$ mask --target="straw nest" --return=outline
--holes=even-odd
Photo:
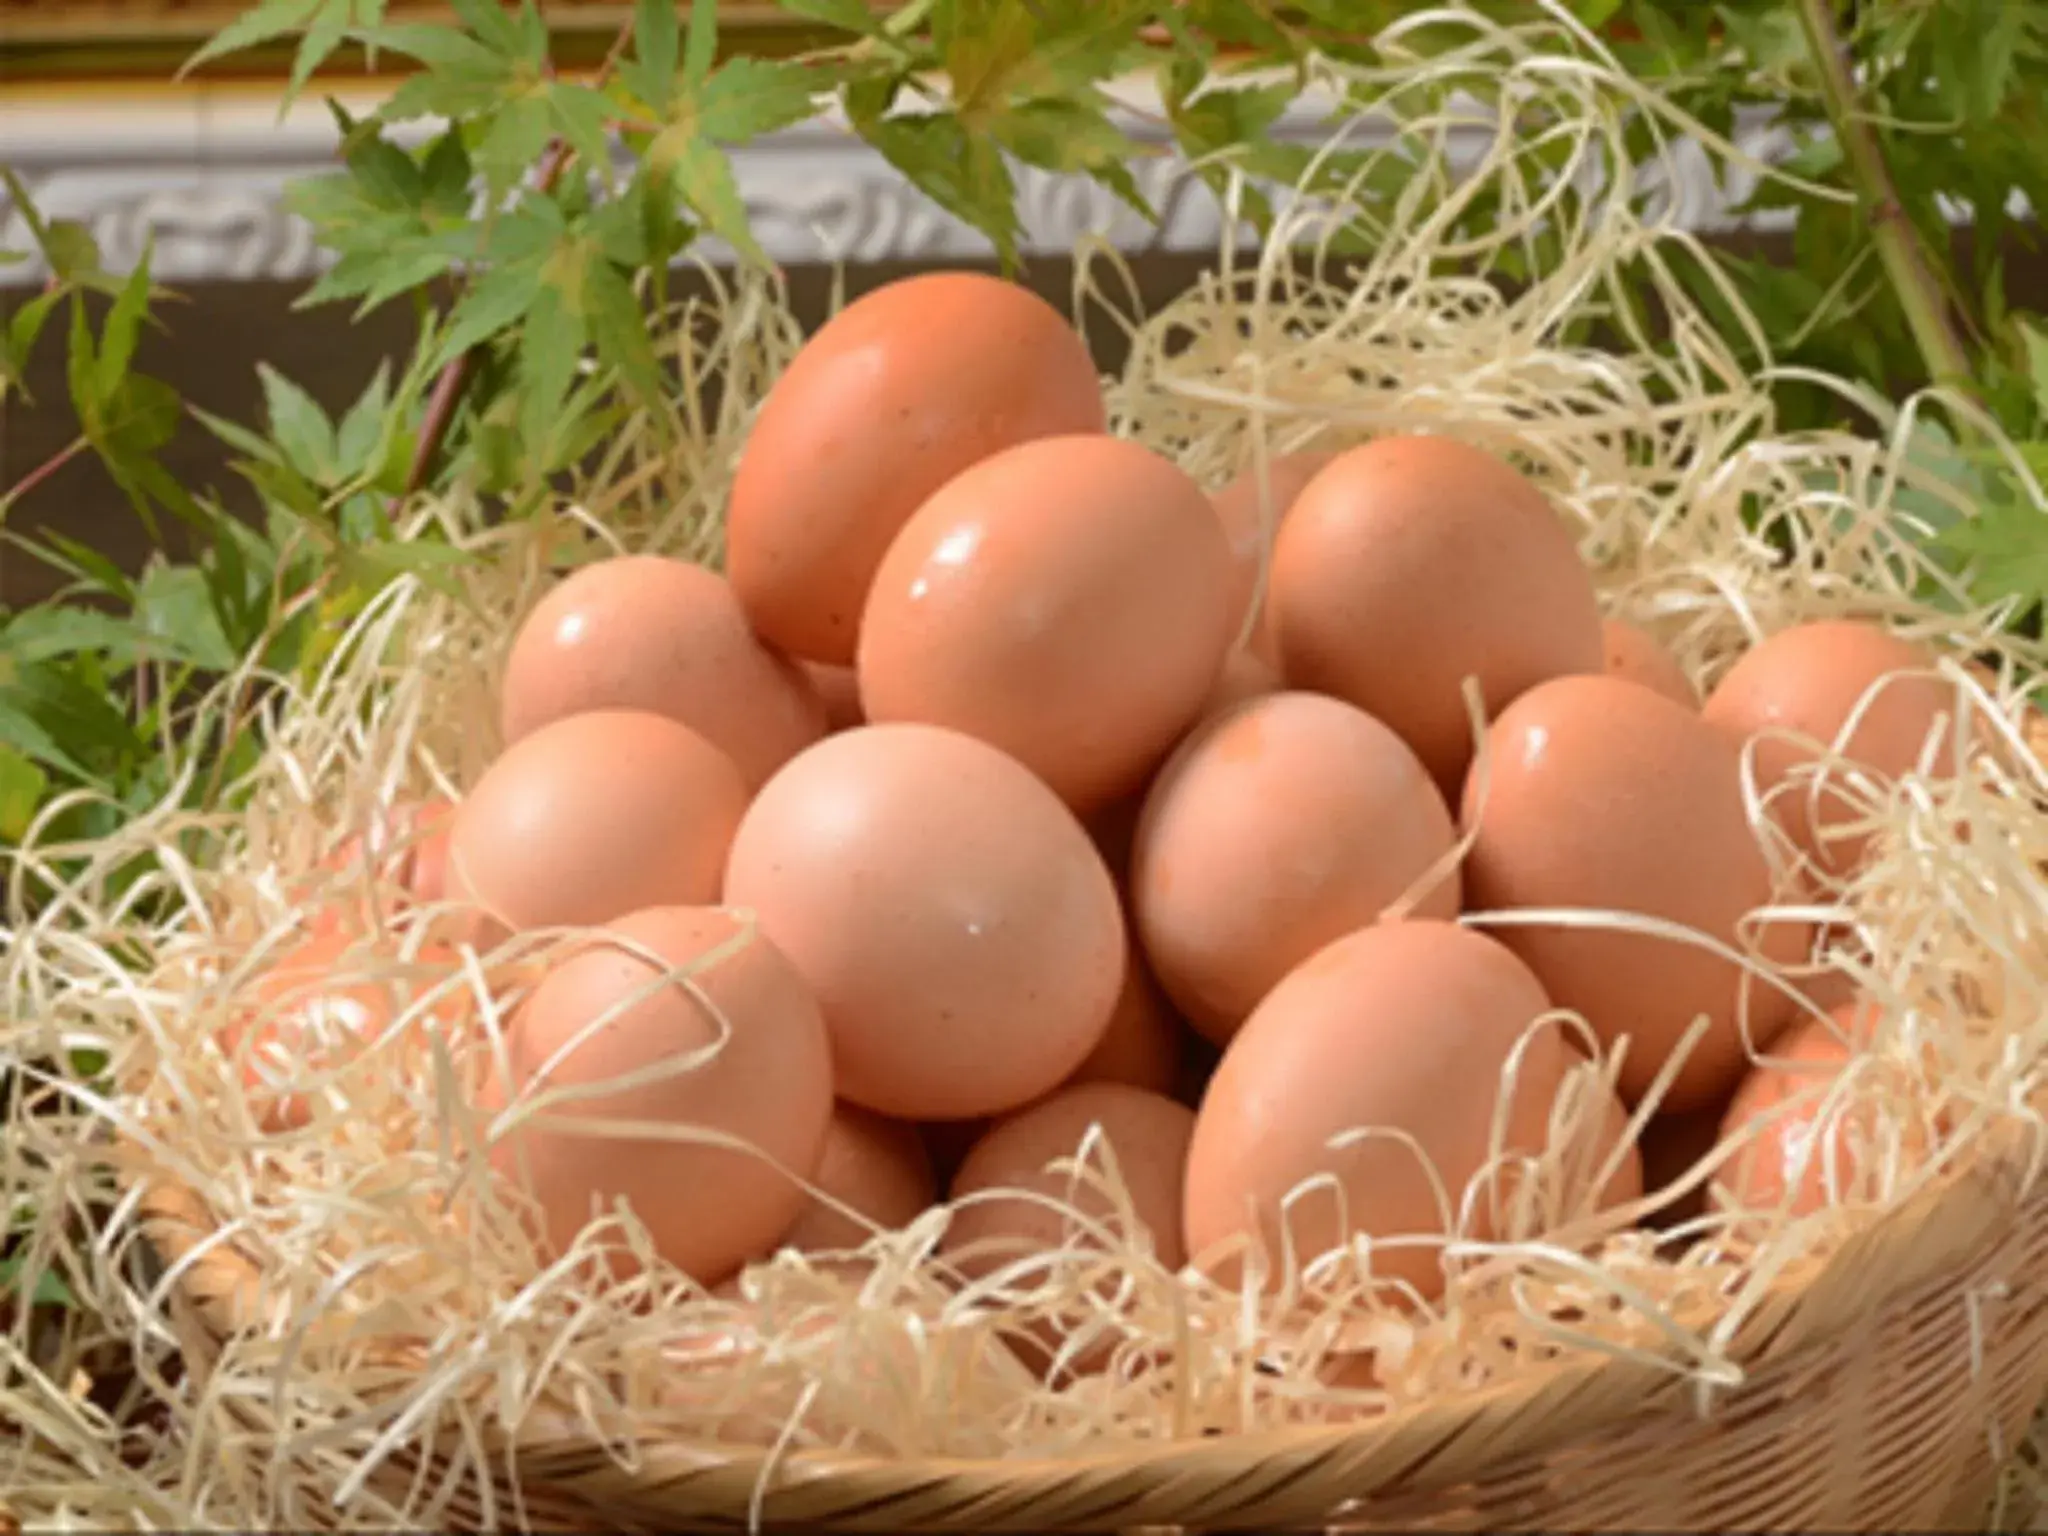
[[[1674,261],[1705,259],[1656,215],[1673,123],[1562,23],[1505,31],[1464,18],[1454,47],[1402,64],[1365,177],[1406,179],[1396,212],[1365,222],[1367,258],[1349,269],[1237,260],[1154,316],[1126,312],[1113,256],[1086,251],[1076,300],[1085,325],[1127,327],[1131,361],[1109,386],[1115,427],[1169,452],[1207,485],[1276,454],[1400,429],[1452,432],[1517,457],[1576,525],[1609,612],[1645,624],[1707,685],[1758,637],[1817,615],[1875,615],[1928,640],[1957,672],[1977,751],[1892,784],[1836,773],[1879,835],[1855,881],[1802,899],[1831,935],[1828,956],[1883,1008],[1878,1036],[1831,1092],[1864,1144],[1866,1177],[1818,1215],[1736,1210],[1656,1233],[1643,1206],[1595,1215],[1561,1196],[1568,1179],[1520,1178],[1501,1242],[1459,1239],[1475,1191],[1445,1190],[1450,1290],[1420,1312],[1381,1292],[1363,1249],[1251,1299],[1164,1270],[1113,1222],[1040,1265],[962,1281],[935,1258],[945,1212],[875,1237],[855,1264],[777,1257],[712,1295],[652,1261],[637,1280],[595,1284],[577,1254],[544,1263],[483,1151],[529,1104],[487,1116],[474,1106],[508,1009],[563,935],[526,935],[493,953],[434,959],[431,912],[389,921],[362,974],[412,967],[417,1002],[354,1056],[295,1067],[315,1114],[301,1132],[263,1134],[220,1032],[313,913],[339,900],[382,900],[321,863],[398,799],[462,792],[493,752],[493,673],[513,622],[560,566],[612,548],[715,555],[722,495],[753,404],[801,339],[772,282],[737,278],[659,325],[678,388],[669,417],[632,419],[586,486],[549,514],[503,526],[456,499],[416,514],[471,552],[455,592],[400,578],[360,616],[312,687],[248,674],[208,707],[251,702],[268,750],[232,823],[155,812],[90,848],[31,843],[14,863],[1,1056],[17,1074],[1,1160],[22,1268],[61,1279],[77,1309],[12,1308],[0,1416],[24,1429],[1,1485],[33,1524],[378,1528],[453,1524],[834,1524],[871,1529],[1264,1525],[1844,1525],[1974,1518],[2048,1378],[2048,1204],[2037,1182],[2048,1026],[2048,786],[2016,688],[2042,657],[1915,552],[1925,527],[1972,509],[1922,448],[1945,401],[1869,402],[1871,435],[1791,435],[1674,278]],[[1055,1311],[1113,1350],[1107,1370],[1048,1387],[1001,1337]],[[1297,248],[1365,218],[1341,198],[1286,215]],[[1518,246],[1541,265],[1512,296],[1470,275],[1477,261]],[[1510,121],[1457,105],[1465,83],[1516,107]],[[1078,1147],[1074,1177],[1115,1189],[1115,1167]],[[1548,1169],[1576,1154],[1568,1093]],[[1662,341],[1638,331],[1626,293],[1661,315]],[[586,1236],[642,1241],[628,1212]],[[1483,231],[1466,216],[1482,191],[1501,199]],[[1557,187],[1606,188],[1575,213]],[[1663,1199],[1708,1180],[1724,1146]]]

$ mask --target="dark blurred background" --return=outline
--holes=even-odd
[[[188,403],[237,422],[256,422],[261,401],[256,365],[265,362],[307,389],[330,412],[356,398],[381,361],[402,359],[413,336],[412,306],[396,302],[358,322],[347,305],[294,309],[299,283],[213,282],[179,287],[183,299],[162,309],[166,331],[146,334],[138,353],[139,368],[170,383]],[[97,461],[81,456],[36,488],[9,519],[19,533],[52,529],[106,552],[128,568],[139,566],[151,547],[145,530]],[[75,418],[67,403],[61,328],[52,326],[34,360],[28,385],[33,404],[13,403],[0,416],[0,485],[10,485],[75,437]],[[250,510],[248,488],[227,469],[228,451],[209,432],[188,419],[164,457],[167,468],[190,487],[214,487],[233,508]],[[1215,261],[1212,253],[1156,252],[1135,257],[1132,268],[1143,304],[1152,308],[1186,288]],[[54,588],[56,573],[14,550],[0,551],[0,600],[11,606],[31,602]],[[2014,303],[2048,309],[2048,254],[2015,248],[2007,257]],[[823,264],[787,268],[790,294],[801,319],[813,325],[827,312],[834,273]],[[1033,287],[1064,307],[1071,290],[1073,262],[1039,257],[1025,275]],[[907,261],[853,265],[843,275],[849,295],[930,264]],[[1725,247],[1791,261],[1790,237],[1737,235],[1719,241]],[[1120,367],[1123,341],[1112,326],[1092,327],[1104,369]],[[0,289],[0,325],[33,290]],[[166,545],[176,550],[177,528],[166,528]]]

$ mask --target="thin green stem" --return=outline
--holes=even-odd
[[[1973,361],[1954,324],[1943,286],[1916,229],[1905,212],[1881,144],[1857,98],[1845,48],[1835,23],[1831,0],[1798,0],[1797,10],[1819,81],[1824,106],[1854,187],[1871,214],[1873,242],[1931,380],[1976,395]]]

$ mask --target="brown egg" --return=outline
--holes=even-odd
[[[1090,1084],[1065,1089],[1002,1120],[976,1142],[952,1183],[954,1208],[941,1252],[961,1274],[976,1280],[1001,1272],[1008,1287],[1030,1289],[1050,1279],[1050,1266],[1032,1262],[1052,1252],[1103,1249],[1105,1228],[1118,1251],[1142,1242],[1165,1270],[1178,1271],[1187,1257],[1180,1229],[1186,1150],[1194,1115],[1173,1101],[1124,1085]],[[1098,1371],[1109,1363],[1116,1337],[1087,1303],[1078,1301],[1002,1329],[1000,1336],[1027,1368],[1058,1382]],[[1112,1164],[1126,1192],[1133,1225],[1101,1185]],[[1116,1280],[1107,1276],[1094,1290],[1105,1310],[1116,1306]]]
[[[339,925],[315,928],[313,935],[269,966],[244,993],[220,1038],[223,1048],[240,1058],[245,1094],[261,1128],[273,1134],[306,1126],[314,1116],[311,1097],[301,1090],[305,1069],[324,1074],[341,1069],[362,1045],[386,1031],[425,991],[446,979],[459,965],[452,951],[426,946],[410,959],[380,951],[356,930]],[[469,994],[463,991],[436,1005],[431,1015],[436,1027],[453,1027]]]
[[[1868,1197],[1877,1166],[1864,1170],[1860,1158],[1872,1150],[1882,1157],[1887,1134],[1872,1101],[1842,1098],[1830,1109],[1826,1101],[1831,1085],[1855,1052],[1869,1047],[1878,1018],[1868,1002],[1858,999],[1837,1008],[1828,1017],[1808,1019],[1785,1033],[1746,1077],[1721,1121],[1720,1138],[1740,1146],[1719,1171],[1712,1193],[1715,1203],[1804,1216],[1849,1196]],[[1924,1152],[1924,1135],[1911,1123],[1899,1128],[1909,1148]],[[1782,1109],[1793,1098],[1802,1102]],[[1820,1124],[1826,1110],[1827,1130]]]
[[[1267,614],[1260,612],[1248,636],[1243,633],[1245,618],[1261,598],[1262,550],[1268,549],[1283,517],[1305,487],[1335,454],[1312,451],[1283,455],[1270,460],[1262,477],[1254,465],[1243,470],[1214,496],[1214,505],[1229,537],[1236,577],[1232,635],[1234,644],[1242,640],[1258,658],[1277,665],[1278,655]]]
[[[1086,1059],[1103,1037],[1123,979],[1126,932],[1114,884],[1082,827],[1056,797],[1016,762],[974,738],[929,725],[872,725],[827,738],[795,759],[760,791],[733,841],[725,888],[728,904],[751,909],[818,996],[831,1034],[841,1097],[905,1119],[965,1119],[1014,1107],[1054,1088]]]
[[[1343,698],[1385,722],[1417,751],[1448,799],[1456,797],[1474,746],[1462,681],[1476,676],[1489,717],[1547,678],[1602,669],[1601,620],[1592,584],[1578,558],[1571,533],[1539,489],[1492,454],[1444,437],[1388,437],[1348,450],[1325,468],[1295,500],[1276,543],[1269,600],[1284,673],[1290,685]]]
[[[812,337],[773,386],[752,427],[731,491],[727,521],[727,571],[756,631],[776,647],[807,660],[852,663],[866,592],[892,540],[921,504],[955,476],[990,455],[1032,439],[1105,429],[1098,373],[1082,339],[1055,309],[1021,286],[970,272],[939,272],[896,281],[847,305]]]
[[[449,861],[453,829],[457,807],[452,801],[438,801],[422,807],[413,824],[416,838],[406,881],[415,900],[423,905],[445,901],[450,896]]]
[[[530,1178],[550,1249],[562,1252],[589,1221],[627,1202],[665,1260],[708,1285],[771,1249],[807,1203],[802,1185],[818,1168],[833,1104],[829,1050],[817,1006],[786,959],[758,932],[720,954],[747,930],[737,915],[714,907],[667,907],[625,915],[552,968],[515,1015],[506,1040],[515,1084],[532,1092],[591,1090],[667,1067],[644,1082],[533,1107],[493,1148],[493,1164],[509,1178]],[[548,1125],[554,1118],[659,1125],[730,1137],[741,1146]],[[608,1256],[614,1273],[629,1273],[632,1261],[621,1249]]]
[[[814,1197],[782,1240],[783,1246],[811,1253],[856,1250],[878,1230],[902,1229],[937,1201],[938,1192],[931,1161],[917,1127],[842,1102],[834,1107],[813,1181],[816,1187],[865,1219],[869,1226]]]
[[[860,699],[856,671],[850,666],[803,662],[799,665],[824,706],[826,731],[835,733],[867,723]]]
[[[1691,680],[1667,650],[1642,628],[1619,620],[1607,620],[1603,627],[1604,667],[1605,675],[1645,686],[1688,708],[1697,709],[1700,703],[1698,692]]]
[[[437,798],[377,809],[364,833],[349,837],[319,863],[322,870],[362,886],[361,899],[330,904],[314,921],[314,932],[354,932],[367,921],[389,914],[385,902],[395,895],[397,906],[434,904],[446,899],[448,844],[456,808],[453,802]]]
[[[1465,824],[1478,830],[1464,866],[1466,910],[1581,909],[1639,915],[1693,930],[1724,946],[1739,947],[1737,924],[1773,898],[1771,874],[1742,804],[1735,747],[1693,712],[1646,688],[1605,677],[1570,677],[1541,684],[1503,712],[1489,733],[1490,779],[1482,806],[1476,770],[1464,799]],[[1528,963],[1558,1006],[1580,1012],[1604,1042],[1630,1039],[1619,1087],[1631,1104],[1640,1100],[1697,1015],[1707,1015],[1711,1026],[1682,1066],[1661,1108],[1683,1112],[1731,1092],[1748,1058],[1737,1009],[1746,994],[1750,1042],[1764,1044],[1789,1018],[1795,1004],[1774,988],[1749,980],[1737,965],[1693,943],[1602,926],[1516,923],[1495,929],[1496,937]],[[1763,935],[1763,953],[1774,965],[1792,963],[1809,952],[1810,925],[1773,921]]]
[[[1800,625],[1771,636],[1738,661],[1711,693],[1702,717],[1740,742],[1766,731],[1794,733],[1831,752],[1854,716],[1858,723],[1840,750],[1850,764],[1893,781],[1912,769],[1944,716],[1952,723],[1961,698],[1956,684],[1936,676],[1900,676],[1871,693],[1888,674],[1931,672],[1934,658],[1922,648],[1869,623],[1837,619]],[[1817,795],[1802,788],[1788,791],[1771,803],[1786,831],[1819,868],[1835,876],[1852,873],[1867,852],[1867,836],[1846,827],[1864,814],[1841,786],[1845,770],[1836,767]],[[1760,795],[1783,783],[1797,766],[1818,760],[1813,748],[1773,736],[1756,742],[1753,759],[1755,782]],[[1953,732],[1944,727],[1935,772],[1953,767]]]
[[[1399,1238],[1442,1238],[1444,1220],[1431,1182],[1412,1147],[1393,1136],[1351,1134],[1385,1130],[1411,1136],[1456,1201],[1494,1157],[1491,1140],[1504,1067],[1524,1037],[1500,1151],[1535,1155],[1548,1147],[1551,1110],[1569,1069],[1581,1059],[1558,1028],[1529,1029],[1551,1006],[1535,976],[1505,948],[1483,935],[1441,921],[1420,919],[1359,929],[1320,950],[1274,987],[1226,1049],[1198,1112],[1187,1168],[1185,1220],[1189,1253],[1228,1277],[1242,1272],[1227,1243],[1259,1238],[1269,1265],[1281,1263],[1283,1236],[1302,1265],[1361,1235],[1371,1238],[1375,1274],[1409,1284],[1426,1301],[1443,1291],[1442,1242],[1381,1244]],[[1478,1200],[1467,1237],[1493,1238],[1490,1201]],[[1626,1168],[1607,1192],[1607,1204],[1633,1195]],[[1282,1204],[1305,1181],[1320,1175],[1326,1183]]]
[[[1128,950],[1123,986],[1101,1041],[1068,1080],[1069,1084],[1103,1081],[1119,1083],[1170,1096],[1179,1080],[1185,1037],[1181,1023],[1170,1009],[1135,942]]]
[[[1141,942],[1164,989],[1195,1027],[1222,1043],[1285,973],[1331,940],[1374,921],[1452,851],[1455,835],[1450,811],[1417,756],[1386,726],[1352,706],[1320,695],[1290,691],[1252,700],[1203,723],[1181,746],[1153,782],[1134,843],[1130,891]],[[1461,883],[1454,865],[1419,896],[1418,913],[1447,918],[1457,915]]]
[[[726,579],[695,564],[653,555],[630,555],[587,564],[566,577],[543,598],[516,631],[501,685],[502,731],[508,745],[567,715],[624,708],[664,716],[692,729],[731,758],[752,788],[825,731],[825,707],[798,668],[757,641]]]
[[[911,721],[946,726],[984,740],[1017,758],[1079,811],[1093,810],[1136,788],[1201,708],[1229,648],[1230,553],[1219,522],[1197,485],[1171,463],[1134,442],[1093,434],[1043,439],[988,457],[944,486],[911,518],[879,567],[866,606],[857,666],[863,706],[872,722]]]
[[[1118,1209],[1095,1181],[1106,1178],[1112,1159],[1142,1233],[1119,1230],[1120,1241],[1143,1237],[1164,1269],[1179,1270],[1188,1257],[1181,1226],[1187,1150],[1195,1119],[1192,1112],[1164,1096],[1121,1084],[1095,1083],[1069,1087],[1000,1121],[973,1146],[953,1181],[950,1195],[957,1205],[941,1250],[967,1274],[983,1274],[1033,1254],[1098,1244],[1083,1222],[1115,1227]],[[1085,1150],[1089,1178],[1076,1178],[1072,1164]],[[965,1199],[996,1190],[1038,1197]],[[1110,1149],[1109,1159],[1091,1144],[1091,1134]],[[1063,1160],[1071,1166],[1057,1171],[1051,1166]]]
[[[452,885],[502,925],[513,929],[597,924],[646,907],[703,904],[716,899],[725,856],[747,802],[746,784],[730,758],[685,726],[658,715],[627,711],[601,711],[567,717],[542,727],[508,748],[480,779],[455,817],[450,852]]]

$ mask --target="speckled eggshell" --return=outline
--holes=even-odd
[[[1604,675],[1643,685],[1686,707],[1696,709],[1701,705],[1698,690],[1667,649],[1642,628],[1624,621],[1608,620],[1603,626]]]
[[[1135,442],[1094,434],[1042,439],[988,457],[947,484],[919,509],[887,552],[869,594],[857,665],[863,706],[873,722],[916,721],[960,730],[1010,753],[1080,811],[1091,811],[1134,789],[1196,715],[1216,680],[1230,642],[1231,556],[1219,521],[1197,485],[1168,461]]]
[[[817,1006],[787,961],[757,932],[732,951],[702,963],[745,931],[738,916],[715,907],[671,907],[630,914],[552,968],[513,1017],[507,1043],[515,1085],[534,1091],[598,1087],[665,1065],[675,1068],[646,1082],[562,1103],[555,1114],[719,1132],[762,1154],[679,1139],[594,1134],[550,1126],[540,1105],[493,1148],[494,1166],[514,1180],[530,1178],[548,1248],[562,1251],[591,1218],[626,1202],[645,1225],[660,1255],[707,1285],[770,1250],[807,1203],[801,1183],[817,1171],[833,1106],[829,1049]],[[715,1013],[678,980],[660,985],[664,973],[686,970]],[[623,1249],[609,1259],[616,1273],[631,1269]]]
[[[1444,437],[1401,436],[1378,439],[1335,457],[1296,498],[1276,541],[1269,599],[1283,672],[1291,686],[1343,698],[1385,722],[1417,751],[1448,799],[1456,797],[1475,745],[1462,683],[1475,676],[1489,718],[1538,683],[1554,677],[1602,670],[1601,618],[1591,580],[1580,563],[1571,533],[1541,490],[1506,463],[1481,449]]]
[[[918,1126],[881,1116],[842,1101],[834,1107],[812,1184],[863,1218],[867,1224],[814,1197],[782,1238],[782,1246],[809,1253],[840,1252],[858,1249],[878,1231],[899,1230],[937,1202],[939,1188]]]
[[[1696,931],[1723,946],[1741,948],[1736,925],[1773,897],[1771,873],[1743,806],[1735,747],[1692,711],[1638,685],[1605,677],[1568,677],[1533,688],[1503,713],[1489,732],[1490,780],[1481,803],[1481,776],[1475,769],[1462,806],[1466,826],[1477,830],[1463,869],[1468,912],[1538,908],[1600,910],[1640,915]],[[1605,1042],[1630,1039],[1619,1087],[1630,1103],[1638,1102],[1697,1015],[1707,1015],[1710,1027],[1680,1069],[1661,1107],[1682,1113],[1732,1091],[1749,1055],[1738,1022],[1738,1001],[1747,993],[1749,1044],[1763,1045],[1788,1021],[1795,1004],[1775,988],[1750,981],[1735,963],[1693,943],[1607,927],[1513,923],[1496,929],[1498,939],[1528,963],[1558,1006],[1576,1010]],[[1810,951],[1810,925],[1774,921],[1762,933],[1763,956],[1776,965],[1795,963]]]
[[[947,481],[985,457],[1034,438],[1104,430],[1105,416],[1097,370],[1079,334],[1045,301],[1014,283],[970,272],[939,272],[898,280],[855,300],[819,329],[775,382],[750,432],[731,491],[727,522],[727,571],[755,629],[774,646],[805,660],[843,664],[852,662],[866,591],[888,546],[915,510]]]
[[[1208,720],[1183,743],[1152,783],[1134,842],[1130,886],[1140,940],[1164,989],[1194,1026],[1221,1044],[1287,972],[1331,940],[1374,921],[1452,851],[1456,832],[1449,809],[1417,756],[1388,727],[1346,703],[1313,693],[1285,692],[1252,699]],[[1419,914],[1449,919],[1458,913],[1461,881],[1449,865],[1415,905]]]
[[[1557,1028],[1529,1029],[1551,1007],[1538,980],[1512,953],[1485,936],[1450,923],[1419,919],[1358,930],[1319,950],[1272,990],[1227,1047],[1198,1110],[1186,1174],[1185,1227],[1190,1256],[1225,1277],[1242,1281],[1241,1259],[1226,1245],[1255,1237],[1272,1265],[1288,1240],[1298,1263],[1306,1263],[1358,1236],[1423,1241],[1372,1247],[1374,1274],[1410,1285],[1426,1301],[1442,1292],[1441,1217],[1434,1188],[1414,1150],[1395,1136],[1349,1134],[1375,1130],[1407,1134],[1457,1200],[1493,1157],[1491,1138],[1506,1063],[1525,1036],[1529,1039],[1514,1076],[1501,1151],[1538,1154],[1548,1145],[1551,1112],[1567,1072],[1580,1059]],[[1606,1204],[1632,1197],[1639,1188],[1639,1171],[1625,1165],[1605,1193]],[[1465,1236],[1490,1238],[1489,1202],[1479,1201]],[[1335,1185],[1304,1193],[1282,1211],[1289,1194],[1317,1175]]]
[[[585,565],[563,579],[530,612],[515,635],[500,686],[502,731],[507,744],[565,716],[596,710],[631,709],[662,715],[685,725],[728,754],[753,788],[825,731],[825,706],[801,670],[756,639],[726,579],[693,563],[652,555],[627,555]]]
[[[1214,505],[1229,538],[1236,575],[1233,609],[1233,643],[1241,641],[1260,659],[1277,666],[1278,654],[1265,605],[1261,601],[1262,551],[1268,549],[1281,522],[1303,489],[1335,454],[1311,451],[1282,455],[1268,461],[1263,477],[1255,466],[1247,467],[1215,493]],[[1256,605],[1260,610],[1248,634],[1244,633],[1245,618]]]
[[[1053,794],[1015,761],[972,737],[929,725],[872,725],[827,738],[792,761],[757,795],[733,842],[724,888],[727,903],[751,910],[818,996],[831,1034],[841,1096],[882,1113],[915,1120],[966,1119],[1015,1107],[1051,1090],[1071,1074],[1102,1040],[1122,985],[1127,937],[1115,885],[1085,831]]]
[[[1927,650],[1872,623],[1831,619],[1799,625],[1775,634],[1745,654],[1713,689],[1702,717],[1741,743],[1767,730],[1774,735],[1756,741],[1752,761],[1757,792],[1767,795],[1801,764],[1818,760],[1814,749],[1775,734],[1787,731],[1832,751],[1854,717],[1857,725],[1840,748],[1847,761],[1885,780],[1895,780],[1916,766],[1944,715],[1952,723],[1961,701],[1956,684],[1931,674],[1935,660]],[[1852,873],[1866,855],[1868,838],[1844,826],[1866,815],[1853,792],[1836,787],[1843,772],[1838,766],[1816,796],[1804,788],[1785,791],[1770,803],[1787,833],[1822,870],[1837,876]],[[1944,727],[1933,765],[1936,774],[1953,767],[1953,725]]]
[[[633,711],[599,711],[566,717],[536,730],[502,753],[471,790],[454,820],[449,857],[452,892],[474,902],[497,925],[512,929],[597,924],[646,907],[701,904],[715,901],[728,848],[747,804],[747,786],[731,759],[695,732],[663,716]]]

